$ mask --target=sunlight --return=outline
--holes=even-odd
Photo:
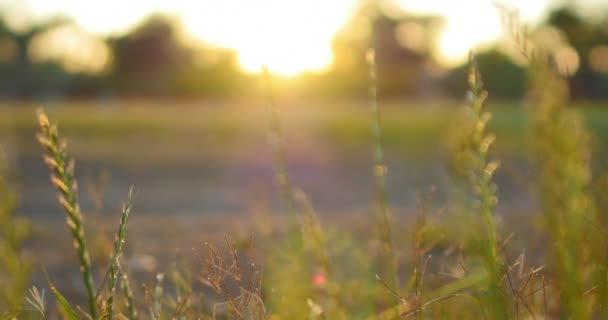
[[[466,5],[459,1],[430,0],[426,1],[420,1],[400,0],[399,3],[410,12],[421,14],[438,14],[444,17],[445,24],[437,42],[435,54],[439,61],[448,66],[458,65],[466,61],[470,50],[485,46],[490,45],[500,38],[503,33],[500,14],[494,3],[501,4],[518,10],[524,22],[538,21],[549,3],[549,0],[499,0],[495,1],[485,0],[466,0]]]
[[[253,46],[249,48],[243,48],[239,50],[239,62],[242,68],[249,72],[257,73],[261,72],[262,65],[266,65],[270,72],[278,75],[290,77],[295,76],[305,71],[319,71],[329,67],[332,61],[332,53],[327,46],[327,50],[319,49],[312,46],[301,48],[294,46],[292,51],[289,47],[279,50],[271,46],[260,45],[259,47]]]
[[[489,10],[486,14],[477,16],[472,19],[468,17],[461,11],[462,14],[453,14],[448,17],[443,32],[440,34],[437,45],[438,50],[437,55],[440,61],[448,65],[456,65],[462,63],[466,60],[471,49],[492,43],[496,39],[502,35],[502,28],[498,12]]]
[[[168,2],[160,0],[141,2],[126,2],[119,0],[109,0],[92,5],[73,0],[58,0],[53,2],[42,0],[26,0],[32,10],[37,15],[47,15],[57,12],[71,16],[82,26],[89,31],[107,34],[125,32],[146,15],[160,11],[175,15],[182,20],[187,32],[210,45],[237,50],[240,67],[249,72],[259,72],[262,65],[266,65],[274,74],[291,76],[310,71],[322,71],[332,63],[331,41],[333,37],[347,21],[360,2],[356,0],[224,0],[215,2],[203,1],[184,1]],[[444,65],[453,66],[463,62],[472,48],[493,43],[500,37],[502,30],[498,12],[490,0],[468,0],[464,5],[459,1],[435,0],[394,0],[409,14],[442,15],[446,23],[435,46],[435,56]],[[539,21],[550,0],[503,0],[498,2],[519,9],[524,21]]]
[[[325,1],[321,0],[297,1],[273,0],[262,0],[254,2],[247,2],[235,0],[224,0],[214,8],[214,13],[208,15],[197,10],[182,13],[185,25],[190,32],[211,43],[238,50],[240,64],[248,72],[259,72],[262,65],[266,65],[271,72],[285,76],[291,76],[306,71],[318,71],[328,67],[332,61],[331,41],[333,37],[346,21],[351,9],[352,1],[346,0]]]

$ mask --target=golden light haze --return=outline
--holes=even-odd
[[[158,0],[134,1],[108,0],[102,1],[60,0],[23,0],[16,3],[0,1],[0,6],[15,12],[24,12],[34,19],[41,19],[57,13],[71,17],[87,31],[98,34],[122,33],[127,31],[147,15],[156,12],[164,12],[175,15],[181,19],[188,33],[211,45],[231,48],[238,52],[240,65],[247,71],[257,72],[264,63],[272,72],[282,75],[295,75],[305,71],[318,71],[328,67],[332,62],[331,42],[336,33],[343,27],[360,3],[356,0],[179,0],[170,1]],[[443,64],[452,65],[462,62],[472,48],[494,42],[501,36],[502,30],[498,11],[490,0],[398,0],[393,3],[407,13],[441,15],[445,20],[445,26],[435,46],[435,55]],[[504,4],[519,9],[524,21],[533,22],[541,18],[551,0],[503,0]]]

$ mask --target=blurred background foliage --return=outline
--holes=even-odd
[[[203,43],[192,36],[176,16],[157,13],[146,17],[137,26],[122,34],[102,37],[87,33],[69,18],[55,17],[40,21],[26,27],[14,28],[7,23],[10,12],[5,12],[0,18],[0,97],[5,99],[102,98],[151,96],[196,98],[245,96],[257,89],[252,73],[248,73],[239,66],[237,52]],[[380,6],[378,1],[363,1],[333,40],[333,63],[324,71],[303,73],[283,81],[291,94],[312,97],[365,97],[368,81],[363,52],[372,45],[377,51],[380,98],[404,97],[416,99],[445,98],[460,98],[464,91],[466,66],[446,67],[434,57],[433,50],[444,24],[443,17],[413,15],[394,7]],[[530,31],[531,36],[549,42],[556,60],[564,66],[570,78],[573,99],[608,99],[608,14],[590,17],[573,5],[552,8],[545,19]],[[526,78],[521,58],[501,45],[483,49],[479,54],[479,62],[485,74],[487,89],[500,99],[519,99],[525,94]]]

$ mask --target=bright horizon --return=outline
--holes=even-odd
[[[330,66],[333,58],[331,44],[333,38],[349,19],[359,2],[355,0],[228,0],[210,2],[203,0],[183,0],[165,1],[161,0],[133,1],[109,0],[92,3],[76,0],[24,0],[17,4],[0,1],[0,6],[22,14],[9,14],[8,19],[17,24],[30,18],[41,19],[54,14],[62,14],[73,18],[77,24],[89,32],[99,34],[123,33],[139,23],[146,16],[155,12],[162,12],[174,15],[180,18],[187,32],[208,44],[233,49],[238,53],[240,66],[246,71],[257,72],[264,63],[275,74],[287,76],[295,75],[307,71],[320,71]],[[472,48],[493,43],[501,37],[502,29],[499,14],[491,0],[452,1],[448,0],[402,0],[394,2],[408,14],[429,14],[441,16],[445,19],[445,26],[438,39],[436,56],[440,62],[446,65],[454,65],[462,62]],[[518,9],[525,22],[533,23],[540,20],[550,4],[554,2],[550,0],[505,0],[500,2]]]

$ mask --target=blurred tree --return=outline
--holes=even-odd
[[[555,9],[549,14],[547,19],[532,34],[536,44],[540,44],[544,49],[552,51],[552,55],[556,61],[561,72],[570,77],[570,86],[572,99],[608,99],[608,64],[602,61],[608,61],[608,28],[606,23],[608,15],[601,19],[586,19],[573,7],[566,6]],[[478,54],[479,64],[485,75],[484,80],[487,90],[492,93],[493,97],[505,99],[519,99],[525,94],[526,77],[524,69],[495,47]],[[453,97],[459,96],[465,89],[465,81],[467,66],[463,65],[451,70],[444,80],[444,91]]]
[[[118,91],[125,90],[132,93],[147,94],[153,95],[167,93],[172,89],[174,80],[180,69],[187,68],[192,62],[192,53],[178,41],[174,27],[175,23],[165,16],[155,15],[145,20],[141,25],[126,35],[108,40],[110,46],[113,53],[113,64],[112,81]]]
[[[2,19],[0,19],[0,37],[6,45],[5,50],[11,51],[0,64],[0,70],[2,74],[11,76],[0,76],[0,91],[3,95],[11,97],[28,97],[37,93],[41,90],[46,89],[47,85],[60,84],[65,75],[60,68],[55,68],[52,64],[40,65],[33,63],[29,50],[32,42],[37,36],[53,28],[70,22],[67,18],[61,17],[54,17],[42,23],[33,25],[26,29],[21,31],[14,30]]]
[[[231,95],[238,91],[243,82],[243,76],[238,70],[236,55],[233,51],[202,46],[195,47],[193,39],[184,40],[186,34],[180,34],[177,22],[169,17],[161,15],[153,15],[148,18],[138,27],[124,36],[108,39],[113,55],[112,85],[118,93],[132,95],[181,95],[194,96],[209,95],[220,96]]]
[[[476,55],[479,66],[484,75],[484,86],[491,94],[492,98],[503,99],[518,99],[524,96],[526,89],[526,74],[524,68],[514,63],[508,55],[502,53],[498,48],[493,48]],[[461,97],[467,88],[467,81],[468,65],[465,64],[451,70],[444,79],[444,90],[452,97]]]
[[[191,96],[220,97],[228,97],[246,94],[248,79],[241,71],[238,62],[237,54],[232,50],[204,47],[193,50],[193,56],[198,57],[188,69],[182,69],[179,73],[176,80],[176,85],[180,94]]]
[[[565,35],[566,39],[576,50],[579,56],[579,69],[571,78],[571,93],[573,98],[594,99],[604,99],[608,98],[608,71],[594,70],[593,60],[594,52],[599,52],[595,49],[608,45],[608,28],[606,27],[608,19],[608,15],[604,14],[603,18],[598,20],[590,19],[584,17],[577,12],[575,8],[566,6],[554,10],[549,16],[546,22],[549,25],[558,28]],[[608,59],[608,54],[604,54],[603,57],[598,57],[598,59]]]

